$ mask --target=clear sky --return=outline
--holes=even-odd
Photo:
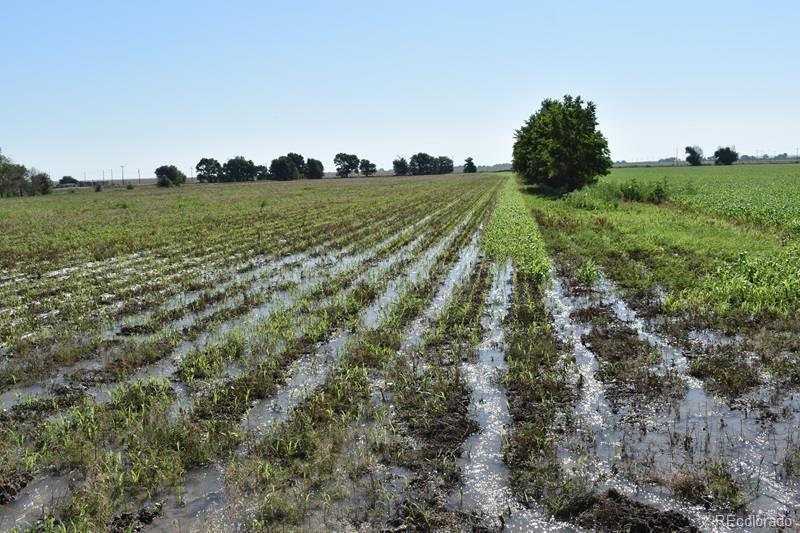
[[[261,164],[290,150],[321,159],[329,171],[334,153],[347,150],[389,168],[394,155],[422,151],[454,157],[457,164],[470,155],[481,165],[509,161],[514,132],[545,98],[577,93],[597,103],[599,119],[615,160],[641,160],[674,155],[675,148],[698,143],[708,154],[720,145],[734,144],[742,154],[793,152],[800,143],[800,11],[799,2],[505,2],[501,1],[227,2],[0,1],[0,148],[16,161],[60,175],[99,177],[100,171],[126,165],[126,177],[149,175],[158,164],[173,163],[186,171],[205,155],[222,160],[241,154]]]

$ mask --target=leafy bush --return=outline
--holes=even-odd
[[[633,202],[645,202],[659,204],[666,202],[669,198],[669,189],[665,178],[660,181],[648,181],[642,182],[634,178],[624,182],[614,182],[602,181],[579,190],[571,192],[566,198],[567,203],[574,207],[587,210],[599,210],[618,207],[618,201]]]

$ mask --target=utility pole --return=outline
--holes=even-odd
[[[137,169],[138,179],[138,183],[141,184],[141,176],[140,169]]]
[[[103,168],[102,173],[102,181],[104,185],[105,183],[105,171]]]
[[[113,186],[114,183],[113,168],[111,168],[110,171],[111,185]]]
[[[125,182],[124,181],[124,171],[125,165],[120,165],[121,169],[121,174],[122,184],[124,187]]]

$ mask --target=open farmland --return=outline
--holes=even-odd
[[[799,524],[800,490],[800,165],[756,165],[736,167],[617,169],[594,185],[560,197],[522,185],[510,173],[212,185],[69,193],[2,201],[0,219],[0,530],[372,530],[691,530],[728,529],[713,520],[718,513],[792,519]]]

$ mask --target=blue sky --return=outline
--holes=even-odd
[[[743,153],[794,152],[800,141],[800,4],[793,2],[386,2],[57,2],[0,0],[0,146],[6,156],[60,176],[97,177],[102,170],[126,165],[126,176],[150,175],[157,164],[172,163],[187,171],[204,155],[224,159],[241,154],[261,164],[290,150],[321,159],[330,171],[335,152],[350,151],[388,168],[394,156],[422,151],[451,156],[458,162],[471,155],[479,164],[509,161],[514,132],[545,98],[577,93],[597,103],[600,126],[608,138],[613,159],[639,160],[674,155],[675,148],[697,143],[708,153],[720,145],[733,144]]]

